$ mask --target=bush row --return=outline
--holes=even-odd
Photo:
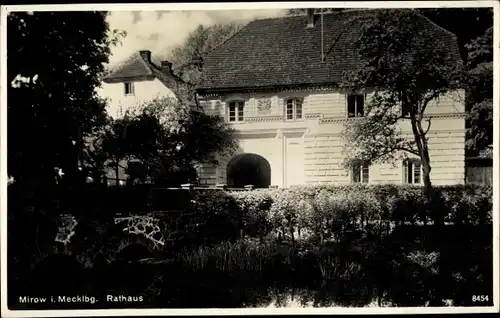
[[[263,238],[271,234],[279,238],[295,239],[313,236],[320,240],[329,239],[358,232],[388,231],[395,226],[407,224],[430,224],[437,219],[444,220],[445,224],[468,225],[490,224],[492,220],[492,188],[487,186],[467,185],[443,186],[435,187],[435,197],[430,201],[422,187],[401,185],[312,185],[281,189],[262,189],[244,192],[205,191],[197,192],[194,199],[194,211],[210,217],[203,219],[206,223],[210,218],[214,220],[213,224],[220,231],[227,231],[231,228],[247,236]]]

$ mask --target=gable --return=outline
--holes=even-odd
[[[152,62],[150,58],[151,51],[141,51],[145,54],[145,58],[140,51],[130,56],[129,58],[122,62],[117,66],[110,70],[108,74],[103,78],[103,82],[108,84],[129,82],[150,81],[157,79],[167,88],[173,91],[178,89],[180,84],[181,85],[185,83],[180,78],[173,74],[170,68],[165,68],[159,67]]]
[[[119,64],[115,67],[111,69],[109,74],[102,79],[106,83],[113,83],[136,80],[149,80],[154,78],[154,75],[147,63],[141,56],[139,52],[136,52],[127,59]]]
[[[259,88],[283,86],[322,84],[334,84],[341,81],[343,73],[363,65],[363,61],[354,47],[355,40],[359,37],[361,32],[357,24],[349,23],[355,17],[373,13],[373,10],[353,11],[324,14],[323,19],[323,51],[326,55],[321,62],[321,34],[320,19],[317,15],[316,27],[306,28],[307,16],[293,16],[252,21],[232,37],[209,53],[205,61],[201,80],[197,87],[200,92],[213,90],[247,88]],[[422,25],[433,32],[437,40],[446,42],[447,46],[458,59],[460,58],[456,37],[451,33],[439,27],[422,16]]]

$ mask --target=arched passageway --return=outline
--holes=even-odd
[[[227,182],[229,187],[234,188],[242,188],[246,185],[252,185],[256,188],[268,188],[271,182],[271,168],[269,162],[264,157],[254,154],[247,153],[238,155],[232,158],[227,165]]]

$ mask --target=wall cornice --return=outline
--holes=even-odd
[[[424,115],[425,120],[426,119],[457,119],[461,119],[465,118],[466,114],[464,113],[442,113],[440,114],[436,114]],[[319,123],[322,124],[337,123],[341,123],[359,120],[362,118],[356,118],[334,117],[323,117],[325,118],[320,118]],[[406,120],[408,119],[403,119]]]
[[[288,86],[284,87],[280,86],[276,86],[256,88],[243,88],[225,89],[209,91],[198,91],[197,93],[200,97],[204,98],[209,97],[217,97],[223,99],[226,95],[243,94],[249,94],[277,93],[300,92],[316,92],[337,90],[338,86],[334,84],[307,84],[309,85],[304,85]]]
[[[304,115],[306,120],[318,120],[320,124],[341,123],[353,121],[360,120],[360,118],[347,118],[343,116],[331,117],[325,117],[320,113],[310,113]],[[275,115],[271,116],[268,115],[264,116],[258,116],[246,117],[244,122],[238,123],[229,123],[235,125],[236,128],[239,124],[251,123],[277,122],[284,122],[284,116],[280,115]],[[464,113],[442,113],[440,114],[433,114],[424,116],[424,118],[449,119],[460,119],[465,118],[466,114]]]
[[[251,123],[258,122],[268,122],[283,121],[283,116],[277,115],[279,116],[259,116],[247,117],[245,118],[245,122]]]
[[[307,136],[310,137],[331,137],[329,136],[338,137],[342,136],[345,134],[342,132],[324,132],[320,133],[308,133]],[[434,135],[438,135],[444,133],[465,133],[466,129],[449,129],[445,130],[439,130],[429,131],[427,135],[429,136]],[[414,134],[409,130],[405,130],[401,132],[408,135],[410,135]]]

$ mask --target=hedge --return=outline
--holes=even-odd
[[[471,185],[435,186],[436,195],[433,202],[429,202],[422,187],[409,185],[311,185],[294,187],[287,189],[260,189],[243,192],[231,192],[215,191],[196,194],[194,200],[197,211],[213,211],[216,206],[219,213],[227,215],[233,225],[247,236],[264,238],[269,235],[293,240],[299,237],[308,237],[315,236],[321,240],[360,231],[387,230],[395,226],[409,224],[431,224],[436,217],[444,218],[445,224],[469,225],[492,224],[492,187]]]

